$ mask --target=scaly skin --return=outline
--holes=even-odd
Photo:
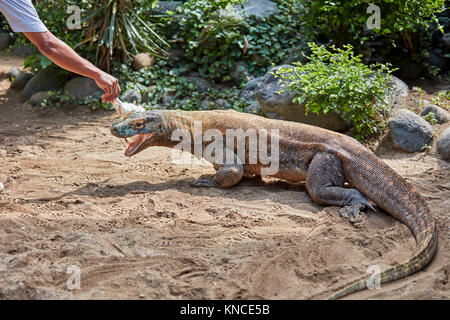
[[[340,212],[353,223],[361,220],[360,211],[365,208],[373,208],[368,199],[406,225],[412,231],[417,243],[417,249],[415,254],[410,260],[380,273],[381,283],[393,281],[410,275],[424,268],[433,258],[437,250],[437,229],[429,208],[421,195],[398,174],[357,141],[351,137],[317,127],[299,123],[268,119],[254,115],[240,113],[233,111],[201,111],[195,112],[154,110],[136,113],[112,126],[111,131],[113,135],[122,138],[137,136],[142,140],[140,144],[131,144],[126,152],[126,156],[132,156],[151,146],[165,146],[173,149],[179,142],[171,140],[171,134],[176,129],[186,129],[193,135],[194,121],[201,121],[203,134],[207,129],[218,129],[225,138],[227,129],[268,129],[279,129],[280,170],[271,176],[292,182],[305,181],[308,192],[316,203],[343,207]],[[204,179],[197,180],[193,185],[198,187],[219,185],[223,187],[230,187],[238,183],[244,175],[260,175],[261,163],[248,165],[248,150],[246,150],[246,158],[244,164],[234,163],[227,165],[214,164],[217,172],[212,180]],[[367,283],[365,278],[341,289],[329,299],[334,299],[342,297],[365,288]],[[352,188],[343,188],[346,181]],[[203,142],[203,149],[209,144]]]

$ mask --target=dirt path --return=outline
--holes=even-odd
[[[382,269],[406,259],[413,253],[415,243],[409,229],[383,213],[367,214],[365,225],[358,230],[339,218],[337,207],[323,208],[312,203],[303,185],[292,185],[271,180],[247,180],[230,190],[189,188],[189,182],[203,174],[213,172],[211,165],[184,167],[170,163],[170,151],[163,148],[152,148],[129,160],[124,157],[122,143],[109,134],[109,127],[116,117],[112,112],[92,112],[83,107],[68,111],[33,107],[22,100],[19,93],[10,89],[5,75],[11,66],[21,66],[22,59],[0,57],[0,181],[5,184],[5,191],[0,194],[0,299],[120,298],[131,299],[232,299],[236,298],[303,299],[332,292],[335,287],[366,274],[368,266],[377,265]],[[379,148],[379,156],[406,178],[426,197],[438,222],[440,234],[440,246],[438,256],[425,271],[381,288],[356,294],[350,298],[411,299],[449,298],[450,248],[449,243],[450,165],[429,155],[393,152],[389,142]],[[68,290],[67,281],[74,279],[71,269],[80,269],[80,289]]]

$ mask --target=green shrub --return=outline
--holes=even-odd
[[[200,75],[206,78],[217,79],[221,80],[228,75],[233,66],[235,61],[239,60],[243,54],[244,46],[244,30],[248,27],[246,23],[238,17],[232,14],[226,14],[225,9],[230,6],[241,3],[243,0],[221,0],[217,1],[201,0],[189,0],[181,6],[177,8],[176,12],[169,12],[170,18],[167,22],[170,26],[169,33],[174,43],[181,43],[181,47],[185,51],[185,55],[188,63],[195,65]]]
[[[305,103],[306,112],[322,113],[326,114],[331,111],[335,111],[345,120],[351,121],[356,131],[356,137],[360,139],[377,132],[381,124],[382,115],[388,103],[388,95],[389,91],[387,85],[392,71],[389,66],[379,64],[368,67],[361,62],[361,56],[355,56],[352,46],[345,44],[343,49],[337,49],[333,46],[330,51],[323,46],[318,46],[313,43],[309,43],[312,53],[308,58],[309,62],[305,64],[295,63],[294,71],[287,68],[280,68],[275,75],[285,80],[285,86],[282,91],[289,90],[295,93],[293,102],[300,104]]]
[[[356,0],[352,1],[338,0],[331,1],[327,0],[311,0],[309,1],[299,1],[304,3],[304,9],[303,20],[308,30],[315,34],[322,34],[325,38],[333,40],[335,45],[340,46],[346,43],[350,43],[358,45],[368,40],[370,35],[365,31],[366,23],[371,14],[366,12],[368,7],[375,2],[372,0]],[[417,31],[422,27],[427,27],[431,21],[437,22],[435,14],[441,12],[444,8],[445,0],[430,0],[426,1],[420,0],[381,0],[374,3],[381,8],[381,18],[380,29],[374,29],[375,35],[383,35],[388,39],[394,41],[396,36],[400,35],[409,49],[414,50],[413,33]]]

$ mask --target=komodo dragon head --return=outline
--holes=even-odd
[[[161,142],[164,138],[164,134],[163,117],[161,111],[157,110],[150,110],[152,111],[136,112],[128,117],[112,125],[111,132],[115,137],[123,138],[134,137],[133,141],[130,143],[125,151],[125,156],[130,157],[142,151],[151,146],[161,145]]]

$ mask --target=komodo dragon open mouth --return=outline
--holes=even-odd
[[[146,144],[146,143],[150,138],[154,136],[154,132],[150,134],[139,134],[134,138],[132,142],[130,142],[126,150],[125,151],[125,156],[130,157],[141,151]]]

